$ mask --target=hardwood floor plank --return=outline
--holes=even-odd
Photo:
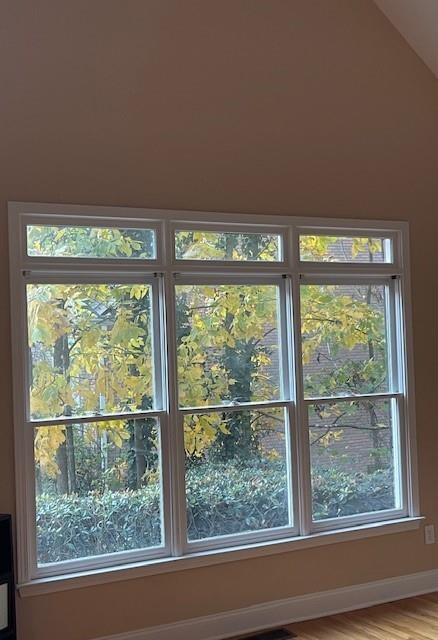
[[[290,630],[296,633],[299,640],[438,640],[438,593],[433,593],[378,606],[319,619],[290,625]]]

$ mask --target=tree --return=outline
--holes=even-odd
[[[150,290],[148,286],[137,285],[75,284],[28,285],[29,347],[32,373],[30,407],[33,418],[95,414],[147,409],[151,407],[153,370],[151,339]],[[32,241],[35,252],[40,246],[49,247],[65,243],[71,253],[73,245],[79,256],[89,251],[93,255],[141,255],[150,251],[135,234],[144,232],[131,231],[126,236],[116,229],[94,229],[91,238],[81,227],[75,236],[71,227],[68,233],[55,227],[32,227]],[[65,494],[76,490],[76,469],[74,453],[79,446],[74,437],[74,427],[68,426],[55,428],[41,428],[37,430],[35,447],[37,464],[44,466],[49,476],[56,477],[59,490]],[[121,447],[124,441],[132,439],[137,449],[132,464],[136,469],[134,486],[140,486],[147,465],[141,461],[149,455],[138,446],[139,438],[138,432],[143,432],[142,439],[148,439],[145,421],[128,421],[97,422],[94,428],[82,429],[81,436],[85,441],[96,439],[102,444],[103,433],[116,446]]]
[[[31,357],[31,411],[34,418],[146,410],[153,405],[153,368],[150,288],[146,285],[106,284],[28,284],[29,346]],[[233,285],[176,285],[176,300],[179,400],[184,407],[278,398],[279,388],[277,300],[274,285]],[[317,286],[302,286],[302,322],[305,387],[309,395],[321,396],[339,393],[374,393],[385,384],[386,339],[380,289],[376,288]],[[56,482],[61,493],[75,493],[79,477],[89,490],[99,485],[90,470],[90,459],[83,449],[93,447],[94,465],[105,474],[111,466],[107,458],[114,455],[119,481],[109,477],[107,486],[137,489],[154,476],[157,463],[157,435],[151,420],[104,421],[88,428],[60,427],[38,428],[36,436],[36,461],[47,477]],[[189,463],[238,460],[242,463],[262,455],[265,435],[275,430],[278,417],[271,412],[236,412],[187,414],[184,425],[186,454]],[[33,227],[28,242],[34,253],[69,255],[145,257],[153,255],[153,236],[143,231],[78,227]],[[176,255],[200,259],[259,260],[273,259],[277,251],[275,236],[266,234],[183,232],[177,232]],[[338,405],[327,403],[315,408],[319,432],[315,445],[328,445],[346,429],[361,428],[351,409],[341,416]],[[306,236],[301,247],[303,255],[324,260],[339,240],[331,237]],[[346,248],[356,257],[367,251],[370,260],[382,250],[377,240],[353,239]],[[373,404],[368,402],[366,409],[372,418],[373,437],[384,431]],[[379,437],[375,437],[375,450],[380,450]],[[375,457],[376,468],[383,462]]]
[[[372,394],[387,391],[388,387],[387,339],[385,323],[385,295],[383,286],[367,284],[360,286],[302,286],[302,320],[304,367],[306,372],[305,387],[309,396]],[[345,430],[366,430],[371,436],[373,444],[368,465],[369,473],[387,465],[390,425],[376,402],[364,399],[342,404],[327,402],[315,407],[314,421],[309,424],[317,436],[310,442],[314,445],[322,443],[326,445],[342,436]],[[383,260],[382,241],[364,238],[353,239],[348,242],[347,249],[330,237],[308,237],[308,245],[304,247],[305,255],[312,259],[327,259],[331,248],[338,251],[343,250],[345,259],[358,258],[371,263],[376,259]]]

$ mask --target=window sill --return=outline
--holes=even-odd
[[[123,581],[161,574],[259,557],[274,555],[298,550],[390,534],[394,534],[418,529],[423,521],[424,517],[412,517],[325,532],[314,533],[308,536],[285,539],[210,551],[197,552],[183,557],[173,557],[123,565],[36,579],[18,585],[19,594],[23,597],[39,595],[108,583]]]

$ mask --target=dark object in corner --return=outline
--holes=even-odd
[[[12,535],[11,516],[0,514],[0,640],[16,640],[15,601],[15,586],[13,568]]]
[[[269,631],[265,631],[250,635],[241,638],[238,640],[288,640],[297,636],[291,632],[287,630],[282,628],[283,629],[276,629]]]

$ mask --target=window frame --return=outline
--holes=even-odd
[[[385,306],[387,315],[385,325],[388,355],[388,390],[376,393],[345,394],[332,396],[313,396],[306,398],[303,392],[304,415],[303,419],[304,437],[306,441],[306,455],[310,456],[308,413],[308,407],[318,402],[322,403],[331,401],[344,402],[354,399],[371,399],[392,401],[391,417],[394,422],[393,432],[397,457],[394,465],[399,471],[398,487],[394,486],[395,491],[398,495],[400,506],[393,509],[318,520],[310,519],[309,528],[311,533],[329,531],[362,524],[406,517],[409,513],[409,501],[406,480],[407,470],[402,462],[406,457],[406,422],[404,418],[403,403],[404,395],[401,374],[404,368],[399,366],[402,355],[403,336],[399,332],[400,328],[397,319],[397,302],[400,296],[400,276],[375,274],[341,275],[337,273],[331,276],[325,274],[301,275],[300,285],[344,285],[357,286],[369,284],[386,286]],[[312,492],[309,488],[309,494],[304,498],[311,501],[307,509],[312,513]],[[302,364],[300,360],[297,367],[303,380]]]
[[[54,274],[44,271],[28,274],[22,280],[22,297],[21,306],[27,319],[27,303],[26,286],[32,284],[138,284],[140,276],[144,283],[150,285],[152,294],[151,315],[153,338],[154,376],[153,375],[154,402],[157,406],[150,410],[141,411],[77,415],[71,417],[32,419],[29,404],[29,394],[24,394],[23,444],[26,452],[25,489],[28,502],[27,507],[28,515],[27,526],[29,530],[27,544],[31,578],[45,577],[70,572],[97,568],[103,566],[112,566],[146,559],[151,560],[168,556],[171,548],[169,536],[170,524],[170,469],[168,457],[162,452],[169,449],[168,439],[169,423],[164,398],[165,389],[164,368],[161,355],[154,357],[154,353],[162,354],[162,324],[159,297],[159,283],[155,274],[128,274],[94,273],[70,270]],[[64,425],[93,424],[122,419],[140,419],[153,417],[157,420],[160,436],[161,515],[163,540],[161,545],[149,549],[127,550],[99,556],[60,561],[49,565],[38,565],[37,558],[35,470],[33,454],[34,430],[40,427],[54,427]],[[30,388],[28,367],[24,365],[24,389]],[[23,346],[28,342],[28,333],[26,324]],[[26,362],[26,356],[23,352],[23,361]]]
[[[24,258],[29,267],[33,265],[40,268],[43,264],[49,268],[55,266],[67,269],[71,268],[76,271],[82,268],[88,270],[94,266],[97,271],[106,263],[131,271],[135,271],[135,265],[148,265],[152,268],[155,264],[163,262],[162,243],[158,241],[158,236],[162,234],[162,221],[154,219],[118,218],[107,218],[96,216],[88,216],[80,223],[77,216],[63,215],[57,223],[53,221],[53,215],[33,214],[31,220],[22,217],[20,230],[21,244]],[[47,256],[32,256],[27,253],[27,225],[34,226],[69,226],[124,229],[137,229],[150,230],[154,232],[156,244],[155,258],[136,258],[110,257],[96,258],[85,256],[74,257],[70,256],[65,257]]]
[[[304,218],[288,216],[236,214],[74,205],[41,204],[12,202],[9,206],[9,222],[14,408],[19,582],[23,583],[75,572],[123,566],[129,563],[145,563],[187,558],[193,554],[256,546],[260,543],[274,545],[282,541],[298,542],[309,536],[419,516],[413,388],[412,336],[411,332],[408,233],[408,223],[397,222]],[[60,271],[70,277],[74,274],[88,280],[92,272],[98,278],[112,278],[111,282],[147,276],[155,282],[154,311],[162,327],[156,346],[160,351],[162,366],[160,371],[162,407],[154,413],[159,414],[162,444],[169,453],[162,456],[163,495],[168,504],[165,517],[167,521],[165,547],[148,554],[143,550],[53,564],[37,570],[32,538],[35,542],[35,502],[33,446],[25,432],[28,424],[23,399],[26,380],[25,351],[27,324],[23,294],[27,280],[42,276],[59,280]],[[175,280],[180,281],[182,272],[187,279],[244,282],[254,277],[283,283],[281,333],[287,336],[285,369],[291,393],[276,405],[285,407],[289,420],[289,436],[297,444],[291,448],[294,526],[288,530],[259,532],[192,542],[186,541],[183,436],[180,426],[183,413],[178,406],[176,371],[175,316],[173,305]],[[310,455],[302,378],[299,289],[301,283],[325,278],[345,281],[345,277],[353,278],[394,279],[394,330],[398,336],[397,359],[399,388],[396,394],[401,424],[402,472],[405,503],[402,510],[361,515],[338,519],[334,522],[312,523],[310,477]],[[95,226],[155,229],[156,258],[152,260],[120,258],[53,258],[28,256],[26,248],[26,224]],[[177,260],[174,253],[173,231],[190,229],[226,231],[275,233],[283,238],[282,262]],[[345,263],[300,261],[299,233],[315,235],[371,236],[390,238],[394,260],[390,263]]]
[[[285,426],[286,442],[290,447],[286,454],[288,469],[288,490],[289,516],[292,522],[285,526],[259,531],[219,536],[201,540],[191,541],[184,535],[187,531],[185,484],[185,478],[181,480],[181,492],[185,498],[181,508],[183,512],[181,526],[183,539],[181,541],[182,555],[206,550],[226,548],[232,546],[296,536],[298,532],[298,505],[299,505],[296,449],[291,443],[297,440],[297,426],[294,415],[295,400],[291,395],[291,374],[290,369],[291,355],[289,350],[287,324],[288,307],[287,302],[288,295],[286,279],[280,274],[244,274],[226,273],[221,275],[213,274],[191,274],[187,272],[183,275],[179,273],[174,274],[174,285],[237,285],[270,285],[277,286],[279,291],[279,334],[285,342],[285,348],[282,352],[280,369],[281,381],[281,391],[280,398],[269,401],[260,401],[242,402],[237,405],[206,405],[181,407],[178,401],[178,381],[175,385],[176,405],[176,423],[178,432],[182,432],[184,416],[200,413],[232,412],[253,409],[283,408],[285,413]],[[184,466],[184,459],[179,463]]]
[[[299,264],[307,271],[313,270],[325,272],[324,266],[329,265],[332,272],[342,272],[353,267],[372,267],[370,268],[380,267],[382,271],[389,267],[400,267],[402,264],[402,239],[399,230],[357,226],[341,226],[336,224],[324,226],[298,226],[296,237],[297,242],[296,249]],[[300,246],[299,241],[301,235],[320,236],[338,236],[347,238],[364,237],[371,237],[383,240],[383,250],[390,254],[391,260],[375,263],[339,261],[323,261],[301,260],[300,255]]]
[[[268,267],[287,267],[290,263],[290,253],[286,250],[287,242],[287,227],[279,225],[252,224],[252,225],[247,224],[243,225],[238,222],[233,223],[227,222],[220,223],[216,222],[199,222],[182,220],[181,222],[172,221],[169,226],[169,233],[173,238],[177,232],[191,231],[196,232],[196,231],[232,233],[255,234],[259,233],[275,235],[279,237],[279,260],[261,260],[257,261],[245,260],[220,260],[192,259],[176,258],[175,243],[171,244],[171,263],[176,269],[179,265],[184,272],[191,267],[196,267],[200,265],[208,265],[217,270],[222,267],[231,268],[238,266],[243,267],[248,267],[250,271],[259,265],[264,271]]]

